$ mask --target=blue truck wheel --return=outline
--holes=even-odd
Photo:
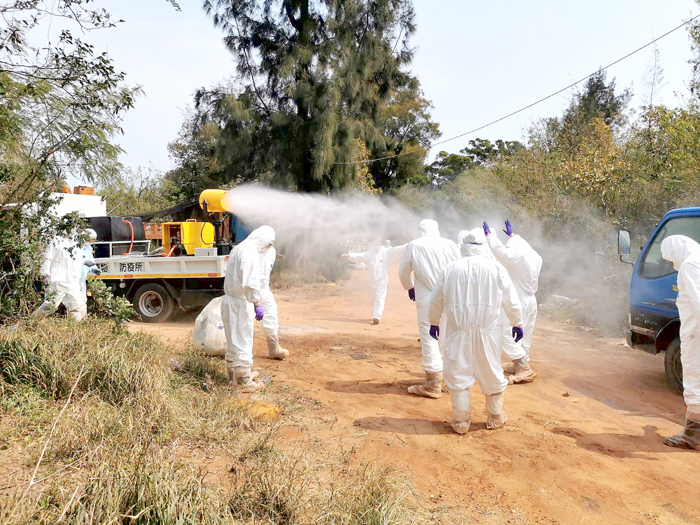
[[[683,373],[681,361],[680,342],[680,338],[676,337],[668,346],[665,352],[665,364],[666,376],[669,386],[679,394],[683,394]]]

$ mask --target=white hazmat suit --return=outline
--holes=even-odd
[[[382,318],[387,294],[390,267],[402,258],[406,245],[394,247],[386,244],[362,253],[348,253],[349,260],[355,263],[365,262],[368,267],[368,284],[373,296],[373,320],[374,324],[378,324]]]
[[[83,261],[80,283],[82,293],[86,293],[87,289],[86,281],[89,274],[99,273],[99,271],[95,265],[94,254],[91,243],[95,241],[97,237],[96,232],[92,229],[88,229],[86,232],[89,241],[81,246],[81,254]]]
[[[280,347],[278,334],[279,330],[279,321],[277,304],[270,288],[270,276],[276,260],[277,253],[274,247],[271,247],[260,254],[260,266],[261,274],[260,278],[261,304],[264,310],[264,316],[261,322],[266,338],[269,358],[282,360],[290,355],[287,349]]]
[[[670,262],[678,273],[677,280],[678,291],[677,306],[681,323],[680,329],[681,357],[683,376],[684,399],[687,406],[685,430],[679,434],[664,440],[666,445],[682,448],[700,449],[700,245],[690,238],[680,235],[672,235],[662,241],[661,246],[662,258]]]
[[[417,320],[422,349],[422,364],[426,377],[425,385],[414,385],[408,388],[410,393],[432,398],[440,398],[443,364],[439,343],[430,336],[430,328],[429,311],[431,294],[445,267],[460,257],[459,249],[453,241],[440,237],[438,222],[426,218],[419,225],[419,238],[407,243],[399,268],[400,281],[406,290],[414,289],[417,312]]]
[[[524,382],[534,380],[535,374],[529,366],[531,345],[537,316],[537,306],[536,293],[538,289],[539,276],[542,266],[542,258],[522,237],[516,234],[511,235],[505,245],[498,238],[494,233],[486,236],[487,242],[497,260],[505,267],[517,291],[521,303],[524,323],[523,329],[524,335],[520,347],[513,345],[504,346],[504,351],[510,359],[516,362],[515,376],[511,382]],[[522,362],[522,367],[517,364]],[[523,357],[521,347],[524,352]]]
[[[49,245],[45,252],[40,272],[47,283],[47,294],[45,300],[35,313],[35,315],[46,316],[53,314],[62,302],[65,306],[69,317],[79,320],[84,318],[87,314],[87,299],[85,293],[81,288],[81,279],[84,263],[81,251],[74,236],[69,237],[57,237]]]
[[[523,323],[521,309],[517,293],[507,273],[493,260],[482,255],[471,255],[449,264],[436,284],[429,306],[429,320],[431,325],[438,325],[442,315],[446,314],[446,325],[444,351],[444,379],[450,391],[452,403],[452,428],[459,433],[466,433],[469,429],[471,409],[470,389],[477,380],[486,398],[488,416],[487,428],[494,429],[504,425],[508,418],[503,411],[503,393],[508,383],[504,376],[500,360],[502,340],[501,311],[505,311],[512,326],[521,327]]]
[[[486,244],[486,237],[482,227],[469,230],[464,230],[459,233],[458,240],[462,256],[466,256],[480,255],[496,261],[498,265],[503,271],[507,273],[505,267],[496,259],[491,250]],[[526,353],[520,341],[516,342],[512,335],[512,326],[504,309],[502,310],[500,318],[502,329],[502,348],[504,353],[512,360],[517,360],[525,357]]]
[[[261,226],[255,230],[242,242],[235,247],[229,257],[224,284],[225,295],[221,307],[227,343],[226,360],[230,380],[246,387],[252,384],[252,390],[260,385],[252,383],[253,344],[255,311],[253,305],[261,302],[261,278],[260,255],[269,248],[275,239],[275,230],[269,226]]]

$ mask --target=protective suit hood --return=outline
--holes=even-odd
[[[95,230],[90,228],[89,228],[84,231],[88,243],[89,242],[91,243],[97,240],[97,234]]]
[[[463,257],[477,256],[478,255],[485,256],[490,258],[491,253],[489,248],[486,245],[486,237],[482,228],[476,228],[471,230],[463,230],[459,233],[458,237],[460,252]]]
[[[268,244],[274,243],[276,236],[274,229],[270,226],[264,225],[254,230],[241,244],[246,243],[253,246],[260,254]]]
[[[675,270],[679,271],[680,267],[687,258],[694,254],[700,255],[700,244],[688,237],[681,235],[672,235],[663,240],[661,244],[661,250],[662,258],[672,263]]]
[[[438,223],[434,220],[430,219],[425,219],[420,222],[418,230],[420,237],[439,237],[440,235]]]
[[[458,239],[460,244],[470,243],[471,244],[480,244],[485,245],[486,241],[486,237],[484,233],[482,228],[476,228],[471,230],[462,230],[459,235]]]

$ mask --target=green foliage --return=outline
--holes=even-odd
[[[441,150],[434,162],[426,169],[431,181],[436,185],[441,186],[454,179],[463,172],[481,167],[486,167],[514,155],[525,147],[517,141],[504,141],[499,139],[493,144],[487,139],[477,139],[469,141],[469,146],[460,150],[460,154],[449,154]]]
[[[147,372],[151,365],[154,340],[143,336],[134,337],[127,333],[115,334],[107,330],[108,322],[94,320],[77,331],[73,322],[67,320],[60,322],[42,322],[31,325],[31,330],[20,330],[0,333],[0,385],[11,390],[18,387],[30,387],[39,389],[47,395],[56,399],[65,399],[69,394],[73,385],[77,383],[76,392],[97,395],[105,402],[117,406],[127,402],[147,402],[153,389],[153,375]],[[137,353],[128,357],[128,351]]]
[[[168,145],[168,150],[171,158],[177,167],[166,174],[165,183],[168,192],[174,202],[186,202],[196,200],[201,192],[206,189],[219,187],[224,184],[226,176],[221,173],[215,152],[221,133],[219,126],[212,122],[199,123],[197,115],[192,115],[187,118],[180,131],[179,137]],[[251,159],[255,153],[251,152]]]
[[[38,286],[39,270],[45,249],[55,236],[65,235],[81,227],[82,221],[72,214],[61,218],[52,218],[49,212],[55,201],[47,193],[37,196],[31,205],[9,207],[4,209],[0,208],[0,275],[0,324],[9,321],[16,317],[28,315],[42,302],[42,295]]]
[[[422,98],[417,80],[403,70],[413,58],[407,41],[415,29],[413,8],[409,0],[356,0],[340,3],[329,0],[205,0],[204,7],[216,26],[225,32],[225,43],[236,59],[239,78],[236,87],[224,86],[199,91],[195,99],[198,114],[184,125],[180,138],[170,148],[179,167],[168,175],[191,197],[206,183],[209,187],[254,180],[303,191],[329,191],[353,185],[364,165],[353,161],[357,149],[355,139],[364,142],[372,158],[415,149],[418,153],[371,165],[370,169],[376,188],[388,189],[423,176],[423,158],[431,140],[438,135],[437,125],[429,120],[429,102]]]
[[[0,238],[0,320],[27,314],[40,300],[34,285],[41,257],[49,240],[57,235],[67,233],[78,226],[75,217],[56,219],[51,217],[49,193],[60,188],[67,173],[90,180],[101,180],[117,172],[117,157],[121,149],[112,142],[113,136],[120,131],[122,113],[132,107],[138,90],[124,85],[124,74],[117,71],[106,54],[96,54],[92,46],[64,30],[56,43],[36,50],[28,45],[30,33],[57,17],[79,23],[85,30],[105,28],[113,25],[108,13],[87,3],[70,0],[47,1],[35,0],[28,2],[16,0],[3,5],[0,33],[0,224],[3,234]]]
[[[87,282],[87,292],[90,299],[87,305],[89,314],[95,317],[106,319],[110,319],[114,321],[114,331],[118,333],[124,329],[124,324],[136,315],[131,305],[127,299],[123,297],[114,296],[111,290],[100,279],[89,279]]]
[[[626,121],[625,111],[632,95],[630,90],[626,89],[621,93],[615,93],[615,78],[606,83],[606,71],[600,70],[586,81],[582,92],[575,94],[569,106],[560,119],[548,119],[547,124],[547,139],[541,142],[550,146],[553,152],[560,152],[571,157],[580,153],[578,149],[586,135],[590,132],[589,125],[597,119],[602,119],[607,126],[616,132]]]
[[[162,173],[156,170],[145,168],[140,168],[133,170],[127,168],[97,185],[98,194],[106,198],[107,211],[111,215],[130,215],[164,209],[180,203],[172,197],[175,192]]]
[[[431,143],[440,136],[439,126],[431,120],[429,111],[432,107],[431,103],[422,97],[422,93],[418,90],[417,83],[410,83],[409,85],[397,91],[383,109],[379,122],[383,123],[383,141],[371,151],[371,159],[394,155],[400,156],[371,164],[370,169],[376,184],[382,190],[394,190],[407,183],[418,184],[428,181],[425,172],[424,161]]]

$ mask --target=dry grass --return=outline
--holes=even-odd
[[[279,408],[282,416],[262,419],[249,399],[228,390],[223,363],[194,353],[184,354],[175,370],[171,365],[172,357],[157,339],[141,334],[113,334],[107,322],[74,323],[66,320],[50,319],[9,328],[0,326],[0,524],[11,525],[30,523],[200,524],[239,523],[399,524],[420,522],[409,488],[392,473],[377,466],[351,467],[340,457],[314,455],[312,447],[297,447],[290,453],[278,445],[278,429],[317,407],[293,388],[270,386],[257,399]],[[209,473],[204,459],[217,457],[228,466]]]

